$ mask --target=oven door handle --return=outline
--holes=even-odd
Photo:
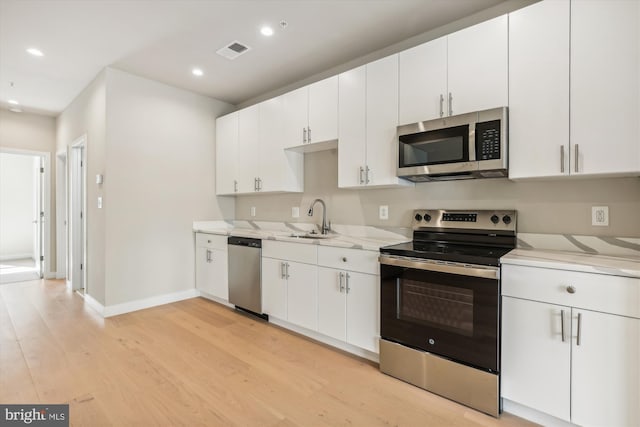
[[[435,263],[381,255],[379,259],[380,264],[424,270],[438,272],[484,278],[495,279],[499,278],[499,267],[484,266],[455,264],[443,264]]]

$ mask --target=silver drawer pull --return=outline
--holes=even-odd
[[[561,336],[562,342],[565,342],[565,327],[564,322],[565,324],[564,315],[564,310],[561,310]]]
[[[346,257],[342,257],[342,261],[345,262],[347,262],[347,258]]]

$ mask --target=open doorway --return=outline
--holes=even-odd
[[[68,282],[72,290],[84,295],[87,290],[86,275],[86,210],[86,138],[84,135],[70,145],[68,154],[69,180],[69,194],[68,223],[69,236],[68,267]]]
[[[0,148],[0,283],[10,283],[28,280],[36,280],[42,278],[48,270],[49,249],[49,228],[48,224],[49,214],[49,153]]]

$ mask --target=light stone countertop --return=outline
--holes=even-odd
[[[195,221],[193,225],[193,231],[221,235],[254,238],[315,245],[377,251],[382,247],[411,241],[412,237],[407,237],[405,229],[394,230],[365,226],[354,226],[332,225],[331,238],[317,239],[298,237],[317,228],[315,224],[303,223],[294,223],[239,221],[232,222],[222,221]]]
[[[534,249],[514,249],[506,255],[501,258],[501,264],[518,265],[545,268],[558,269],[636,278],[640,278],[640,256],[626,255],[628,256],[614,256],[565,251]]]

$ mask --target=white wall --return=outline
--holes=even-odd
[[[34,191],[36,183],[34,177],[34,157],[25,155],[0,153],[0,260],[24,258],[32,258],[34,253],[34,226],[32,222],[35,218],[35,196]]]
[[[56,135],[57,151],[66,151],[69,145],[82,136],[86,134],[87,138],[87,169],[88,182],[96,182],[89,178],[105,171],[106,157],[106,99],[105,74],[103,70],[74,100],[57,118],[57,130]],[[105,301],[105,211],[97,209],[95,200],[106,191],[106,185],[102,190],[93,185],[87,185],[87,210],[86,214],[87,228],[87,266],[86,270],[87,278],[86,288],[89,295],[103,305]]]
[[[196,220],[234,218],[234,199],[215,197],[215,118],[232,110],[232,105],[113,69],[106,69],[107,103],[107,162],[104,171],[104,203],[106,216],[106,306],[191,289],[194,283],[194,247],[191,223]],[[90,174],[89,188],[95,187],[94,174]]]

